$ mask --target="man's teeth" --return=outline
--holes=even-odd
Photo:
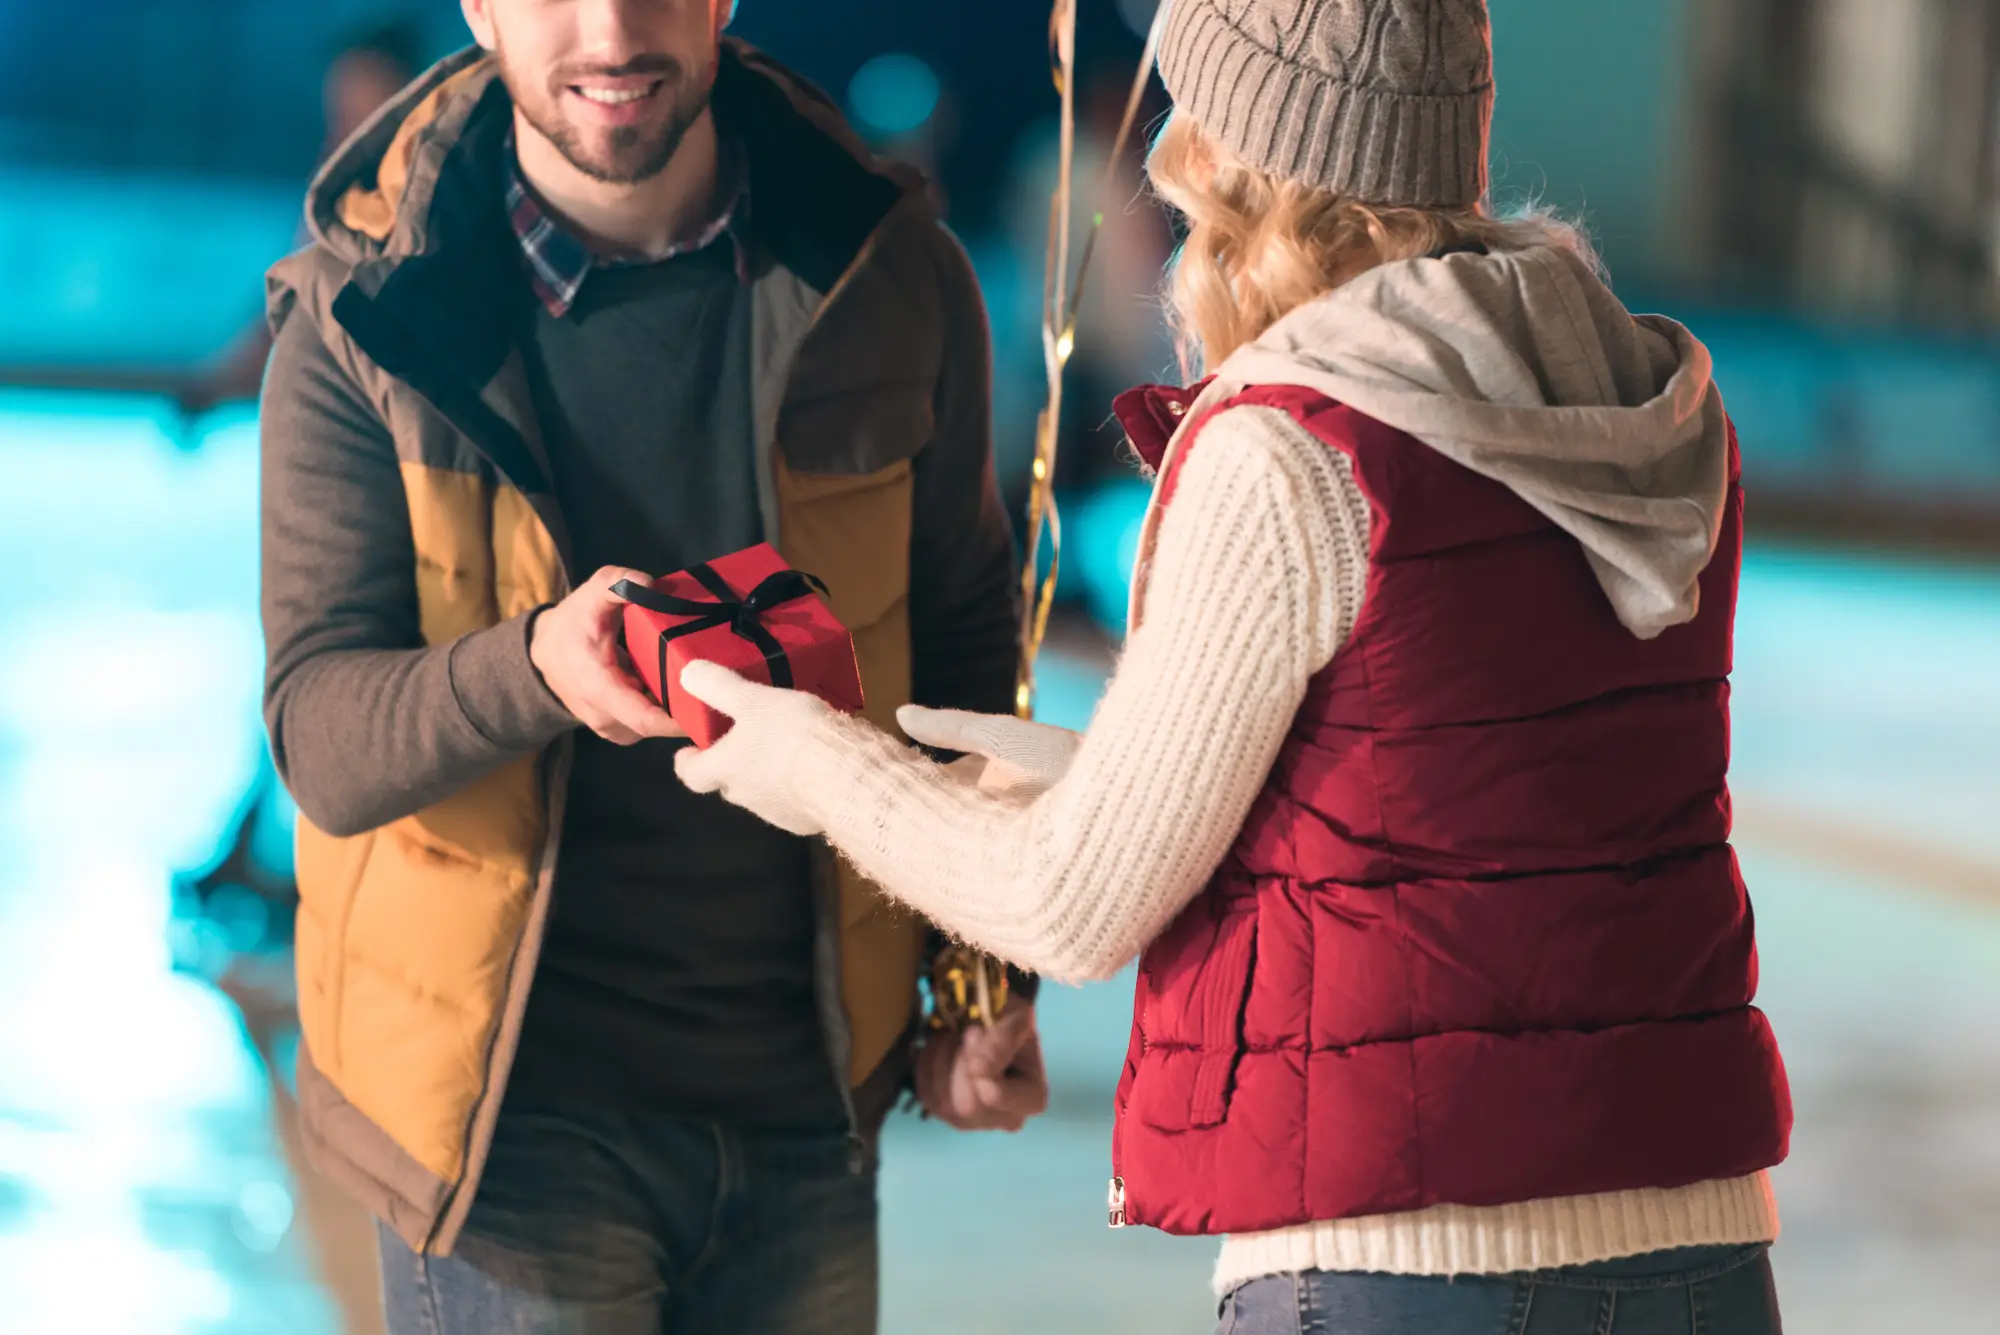
[[[595,88],[577,88],[579,95],[589,100],[606,105],[623,105],[638,101],[650,95],[651,89],[639,90],[619,90]]]

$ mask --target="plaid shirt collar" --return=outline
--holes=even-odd
[[[723,139],[720,169],[725,186],[718,196],[725,202],[704,226],[660,255],[634,261],[599,255],[545,208],[523,181],[510,129],[504,154],[504,198],[511,225],[519,242],[524,268],[537,297],[555,318],[566,316],[593,268],[657,262],[704,249],[727,236],[733,244],[739,281],[748,280],[747,256],[740,224],[747,212],[749,181],[741,152],[731,140]]]

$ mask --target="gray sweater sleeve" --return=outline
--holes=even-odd
[[[935,396],[935,436],[915,458],[910,593],[914,700],[922,705],[996,713],[1012,713],[1018,637],[1015,555],[1011,524],[997,486],[992,455],[991,346],[985,308],[968,258],[954,239],[940,231],[937,255],[946,320],[943,364]]]
[[[277,336],[263,391],[261,504],[262,618],[267,654],[264,707],[276,765],[302,813],[322,830],[341,837],[373,829],[441,800],[504,763],[541,748],[576,724],[543,683],[527,657],[532,611],[448,644],[424,646],[420,636],[410,522],[395,446],[378,415],[306,318],[292,318]]]

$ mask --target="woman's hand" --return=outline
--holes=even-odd
[[[1053,787],[1067,771],[1081,741],[1079,733],[1006,715],[991,715],[952,710],[934,710],[912,705],[898,709],[897,720],[911,740],[943,751],[964,752],[983,760],[977,771],[977,785],[982,791],[1004,796],[1033,798]]]
[[[687,788],[699,793],[718,793],[778,828],[797,835],[822,834],[824,826],[800,801],[796,780],[796,759],[801,740],[814,728],[824,726],[834,718],[832,709],[814,695],[755,683],[719,665],[697,660],[682,670],[681,685],[691,695],[733,719],[731,730],[706,750],[685,749],[675,756],[675,770]]]

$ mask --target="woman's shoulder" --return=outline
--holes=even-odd
[[[1315,670],[1329,660],[1354,624],[1369,559],[1371,515],[1347,454],[1318,436],[1284,405],[1255,401],[1226,402],[1194,426],[1192,438],[1184,442],[1162,484],[1161,555],[1171,547],[1185,547],[1199,583],[1218,576],[1231,588],[1244,570],[1259,569],[1284,588],[1286,599],[1300,619],[1301,641]]]
[[[1343,454],[1368,421],[1362,414],[1316,389],[1301,385],[1259,384],[1235,388],[1209,405],[1190,429],[1190,446],[1198,442],[1204,450],[1223,440],[1237,451],[1262,453],[1280,464],[1301,459],[1317,464]]]
[[[1252,387],[1221,400],[1194,422],[1176,457],[1170,460],[1164,487],[1171,497],[1197,496],[1206,508],[1230,492],[1247,501],[1247,493],[1256,492],[1258,510],[1280,510],[1283,524],[1291,529],[1304,519],[1309,530],[1344,526],[1360,499],[1351,459],[1341,447],[1348,409],[1297,387]]]

